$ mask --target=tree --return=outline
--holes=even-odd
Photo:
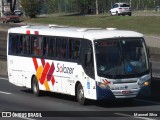
[[[98,2],[98,0],[96,0],[96,14],[99,14]]]
[[[16,0],[6,0],[9,4],[10,2],[10,11],[13,13],[15,9],[16,4]]]
[[[21,0],[21,4],[25,12],[26,16],[29,16],[31,18],[35,18],[40,12],[42,4],[44,1],[45,0]]]

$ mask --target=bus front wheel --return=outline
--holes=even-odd
[[[77,100],[81,105],[85,105],[86,103],[86,98],[84,96],[84,90],[81,84],[78,84],[77,89]]]
[[[40,94],[40,92],[37,78],[35,76],[32,81],[32,91],[35,96],[39,96]]]

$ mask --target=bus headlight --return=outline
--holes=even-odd
[[[140,87],[147,86],[149,86],[151,82],[149,79],[148,81],[142,82],[144,83],[139,83]]]
[[[99,82],[97,82],[97,85],[102,89],[110,89],[110,86],[106,84]]]

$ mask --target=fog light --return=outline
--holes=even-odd
[[[144,86],[147,86],[151,83],[148,82],[144,82]]]

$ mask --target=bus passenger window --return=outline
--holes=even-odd
[[[72,39],[70,39],[69,42],[69,58],[72,59],[77,60],[75,59],[80,59],[80,56],[81,44],[80,40]]]
[[[57,45],[56,43],[57,47],[56,45],[57,51],[56,50],[57,53],[57,57],[62,58],[67,58],[67,39],[57,38],[56,41]]]
[[[48,38],[47,45],[49,46],[48,49],[48,56],[50,57],[54,57],[55,55],[55,38],[54,37],[49,39]]]
[[[30,37],[28,36],[23,36],[23,51],[24,55],[29,55],[30,53]]]
[[[9,53],[12,54],[18,54],[19,53],[18,49],[19,41],[19,36],[17,35],[10,35],[9,42],[10,40],[9,45]]]
[[[92,49],[89,45],[88,49],[85,50],[85,65],[86,69],[88,67],[93,67],[93,54]]]
[[[43,42],[43,56],[48,56],[48,52],[49,40],[47,37],[44,37]]]
[[[19,37],[18,46],[18,54],[23,54],[23,41],[22,36]]]
[[[31,47],[32,45],[31,50],[31,54],[35,56],[42,56],[42,37],[33,36],[31,39]]]

